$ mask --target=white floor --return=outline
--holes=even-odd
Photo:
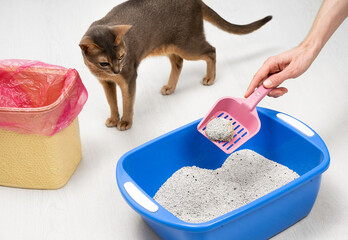
[[[184,67],[176,92],[170,96],[162,96],[159,91],[162,85],[166,83],[170,69],[169,61],[163,57],[147,59],[139,66],[134,124],[131,130],[123,132],[105,127],[104,122],[109,112],[102,88],[83,63],[78,43],[85,31],[93,21],[102,17],[114,6],[120,2],[116,0],[83,0],[39,1],[12,0],[0,2],[0,59],[9,58],[35,59],[72,68],[78,70],[89,92],[89,99],[80,116],[81,135],[83,147],[83,160],[66,186],[58,191],[27,190],[0,187],[0,239],[133,239],[159,239],[156,235],[124,201],[117,187],[115,179],[115,169],[118,159],[127,151],[147,141],[203,116],[217,99],[223,96],[242,96],[253,75],[267,57],[278,53],[298,44],[304,37],[311,25],[321,1],[276,1],[206,0],[207,4],[228,20],[235,23],[247,23],[270,14],[274,16],[271,22],[255,33],[244,36],[229,35],[209,24],[205,25],[207,39],[217,50],[217,82],[208,88],[200,83],[205,73],[205,62],[184,62]],[[348,152],[347,148],[348,136],[348,22],[346,21],[330,40],[315,62],[307,72],[296,80],[290,80],[285,84],[289,89],[289,94],[278,99],[266,98],[259,105],[285,112],[302,120],[318,132],[327,144],[331,155],[331,166],[323,176],[320,192],[312,212],[303,220],[273,238],[279,240],[299,239],[304,240],[348,239],[348,193],[347,186]]]

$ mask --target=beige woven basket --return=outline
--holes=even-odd
[[[0,129],[0,185],[14,187],[37,189],[57,189],[63,187],[67,182],[80,162],[82,155],[78,119],[76,118],[72,124],[61,131],[51,136],[46,136],[34,134],[23,134],[12,131]]]

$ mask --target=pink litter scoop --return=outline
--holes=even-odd
[[[207,137],[205,132],[206,126],[210,121],[216,118],[224,118],[232,121],[234,129],[234,136],[232,140],[227,142],[217,141],[211,141],[227,154],[230,154],[255,135],[260,131],[261,124],[257,113],[256,106],[273,88],[268,89],[264,88],[261,84],[247,99],[241,98],[224,97],[219,99],[199,124],[198,124],[197,128],[200,133]]]

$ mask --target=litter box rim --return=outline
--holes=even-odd
[[[209,221],[201,223],[190,223],[182,221],[164,208],[138,186],[123,168],[123,163],[127,158],[128,156],[153,143],[193,125],[198,125],[203,118],[194,121],[171,131],[149,141],[125,153],[118,161],[116,168],[116,178],[118,187],[123,197],[130,206],[143,217],[151,221],[166,225],[166,226],[180,230],[190,232],[204,232],[213,230],[247,215],[270,204],[278,199],[283,197],[291,193],[298,188],[302,186],[320,175],[329,168],[330,158],[329,152],[324,142],[318,134],[310,127],[301,121],[287,114],[266,108],[257,107],[257,112],[271,118],[281,124],[285,127],[290,129],[303,137],[314,146],[322,153],[323,158],[320,164],[298,178],[283,186],[237,209]],[[134,184],[143,195],[144,195],[158,207],[158,210],[154,212],[149,211],[144,208],[131,197],[125,189],[123,185],[127,182],[130,182]],[[311,138],[293,126],[281,120],[277,115],[279,113],[288,116],[301,123],[313,132],[315,134]]]

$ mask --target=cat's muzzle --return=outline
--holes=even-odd
[[[113,71],[112,69],[113,73],[118,74],[122,71],[121,70],[117,70],[113,69]]]

